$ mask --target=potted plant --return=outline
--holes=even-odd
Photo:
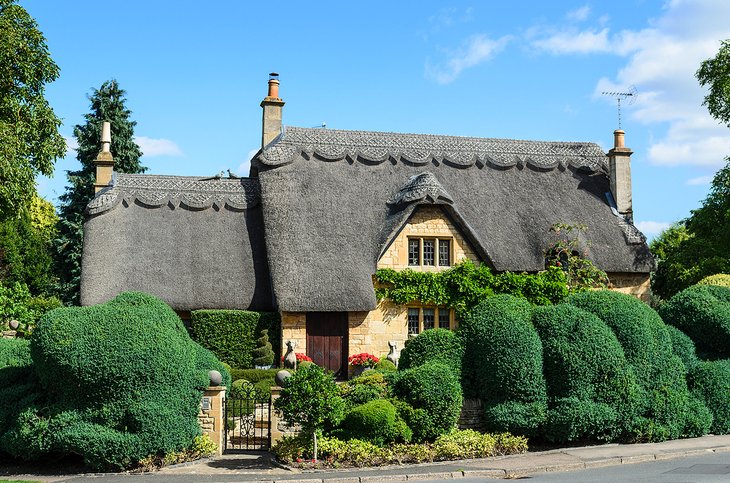
[[[356,377],[362,374],[363,372],[372,368],[379,362],[379,358],[371,354],[367,353],[361,353],[350,356],[348,359],[349,364],[353,366],[353,375]]]

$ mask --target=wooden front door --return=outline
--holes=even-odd
[[[306,319],[306,332],[307,336],[306,345],[307,355],[312,358],[314,363],[333,372],[338,379],[347,379],[348,339],[348,325],[346,312],[308,312]]]

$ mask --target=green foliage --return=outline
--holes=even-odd
[[[464,352],[463,346],[460,339],[453,331],[447,329],[437,328],[425,331],[410,340],[400,354],[399,365],[401,370],[419,366],[429,362],[442,362],[449,366],[459,378],[461,373],[461,365]]]
[[[485,420],[488,430],[507,431],[517,434],[533,435],[543,421],[547,399],[545,381],[543,377],[542,346],[538,335],[530,320],[533,308],[526,300],[508,295],[501,295],[485,299],[462,320],[458,332],[465,346],[462,380],[466,397],[480,397],[485,403]]]
[[[55,114],[45,98],[45,86],[59,77],[59,69],[51,58],[45,39],[34,19],[13,0],[0,0],[0,86],[2,86],[0,98],[0,171],[2,178],[0,185],[0,220],[12,219],[19,213],[29,211],[35,191],[35,179],[38,174],[53,176],[55,159],[62,157],[66,151],[65,141],[58,131],[61,121]]]
[[[730,360],[718,360],[716,361],[701,361],[691,370],[688,376],[688,383],[693,395],[705,404],[712,414],[713,419],[710,431],[715,434],[725,434],[730,433],[730,400],[728,396],[730,392]]]
[[[278,313],[259,312],[236,310],[198,310],[191,313],[190,328],[192,338],[197,342],[217,355],[220,360],[227,363],[236,368],[253,368],[252,354],[256,343],[256,334],[268,330],[268,339],[273,341],[275,354],[280,354],[280,317]],[[242,378],[250,380],[247,376]]]
[[[689,395],[686,383],[686,369],[680,359],[674,354],[671,339],[664,323],[657,313],[647,305],[634,297],[616,292],[604,290],[571,295],[566,301],[571,304],[596,315],[612,330],[622,347],[626,358],[633,369],[640,390],[638,414],[652,423],[656,428],[652,429],[653,439],[679,438],[683,433]],[[642,440],[649,439],[648,435],[636,434],[636,438]],[[635,433],[641,433],[639,428]]]
[[[684,364],[688,371],[698,363],[699,359],[697,358],[695,346],[694,342],[683,332],[671,325],[667,325],[666,328],[671,340],[673,353],[679,357]]]
[[[346,439],[358,439],[371,442],[379,446],[396,442],[410,442],[412,435],[412,431],[398,415],[395,407],[390,401],[383,399],[375,399],[354,407],[346,415],[341,424]]]
[[[550,399],[545,434],[549,440],[560,442],[580,440],[612,440],[619,434],[620,428],[627,427],[635,414],[639,390],[634,374],[614,333],[595,315],[570,305],[563,304],[556,306],[535,308],[532,320],[542,342],[544,371],[548,395]]]
[[[31,217],[27,214],[22,213],[17,216],[0,222],[0,281],[6,284],[20,283],[28,286],[31,293],[35,295],[40,295],[50,292],[55,282],[53,271],[53,262],[50,249],[50,241],[45,238],[46,234],[34,227]]]
[[[92,469],[124,468],[151,454],[166,454],[188,448],[200,431],[197,418],[202,390],[209,384],[208,371],[214,369],[222,372],[225,386],[231,385],[228,373],[212,354],[192,341],[175,312],[161,300],[143,293],[126,292],[105,304],[89,307],[74,307],[54,310],[43,317],[32,337],[30,350],[42,397],[29,398],[0,437],[0,448],[14,456],[26,459],[44,458],[51,454],[81,454]]]
[[[591,261],[586,258],[586,254],[581,242],[577,236],[571,236],[573,232],[583,232],[587,231],[587,226],[579,224],[554,223],[549,230],[559,236],[558,240],[545,251],[546,267],[555,267],[563,270],[567,278],[567,286],[571,292],[580,291],[596,288],[606,288],[609,283],[607,274],[593,265]]]
[[[411,406],[415,411],[422,410],[414,418],[412,414],[400,413],[413,432],[413,436],[415,441],[431,440],[451,430],[456,425],[461,411],[462,401],[462,392],[458,377],[449,366],[438,362],[430,362],[413,368],[398,371],[393,378],[392,390],[394,395]]]
[[[273,365],[275,359],[275,355],[272,349],[272,345],[269,341],[267,328],[262,328],[259,332],[259,337],[256,342],[257,346],[252,352],[253,360],[255,366],[269,366]]]
[[[112,143],[111,150],[115,163],[114,170],[120,173],[143,173],[148,169],[140,163],[142,152],[134,140],[134,129],[136,122],[130,120],[131,112],[126,106],[125,91],[120,88],[116,80],[103,82],[99,89],[93,89],[89,99],[91,105],[89,113],[85,114],[85,123],[74,126],[74,136],[77,142],[76,157],[81,166],[78,170],[67,172],[67,183],[66,190],[60,197],[58,236],[54,243],[57,272],[60,279],[58,289],[61,298],[68,304],[78,304],[80,283],[84,212],[86,205],[94,196],[95,168],[93,162],[101,148],[100,138],[102,122],[106,121],[110,122]]]
[[[652,281],[652,291],[664,299],[669,299],[673,295],[710,275],[722,273],[730,273],[730,252],[727,248],[730,237],[730,161],[716,173],[713,179],[710,192],[700,208],[693,210],[689,218],[683,221],[687,234],[667,248],[664,258],[660,259]],[[663,233],[659,238],[665,238]]]
[[[716,285],[696,285],[681,291],[660,307],[660,313],[665,322],[676,327],[688,335],[694,342],[699,353],[711,358],[730,358],[730,288]]]
[[[563,271],[554,267],[537,274],[516,274],[511,272],[495,273],[486,265],[475,266],[470,260],[465,260],[444,271],[433,272],[407,270],[378,269],[375,273],[377,299],[387,298],[398,304],[406,304],[416,301],[426,304],[433,304],[456,309],[458,319],[485,297],[495,294],[510,294],[526,299],[535,304],[543,305],[560,302],[568,293],[566,277]]]
[[[730,274],[715,274],[706,277],[699,281],[698,284],[703,285],[717,285],[726,287],[730,287]]]
[[[347,407],[350,408],[366,403],[370,401],[386,397],[388,393],[388,389],[386,380],[382,372],[376,371],[366,371],[361,375],[341,385],[340,386],[341,394],[346,403]]]
[[[283,414],[285,420],[292,424],[299,424],[307,435],[311,435],[329,426],[335,426],[342,420],[345,404],[340,395],[340,391],[332,376],[316,365],[301,367],[287,379],[279,397],[275,402],[275,408]]]
[[[377,364],[373,367],[377,371],[387,373],[396,371],[397,369],[394,363],[387,359],[386,360],[386,356],[382,356],[379,360]]]
[[[63,305],[56,297],[36,296],[31,296],[26,284],[16,282],[11,285],[0,283],[0,325],[3,329],[7,328],[8,324],[11,320],[15,320],[19,322],[18,332],[25,336],[29,336],[34,329],[39,319],[47,312]]]
[[[691,394],[688,403],[684,434],[681,436],[684,438],[690,438],[699,437],[709,433],[713,422],[713,414],[703,401],[694,394]]]
[[[714,58],[704,60],[696,73],[696,76],[701,86],[705,87],[709,87],[709,93],[704,97],[703,105],[707,106],[708,110],[713,117],[717,120],[724,123],[730,127],[730,40],[722,40],[720,49]]]

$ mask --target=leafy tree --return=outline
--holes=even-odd
[[[59,235],[55,241],[56,263],[60,281],[58,292],[66,303],[78,303],[81,267],[81,257],[83,241],[83,215],[85,207],[94,196],[95,168],[93,162],[100,149],[100,134],[103,121],[110,121],[112,138],[111,151],[115,161],[114,171],[124,173],[142,173],[148,170],[139,163],[142,152],[134,140],[134,129],[136,122],[130,120],[131,111],[125,107],[125,91],[120,88],[116,80],[111,80],[103,83],[99,89],[94,89],[89,97],[92,111],[85,115],[86,124],[74,126],[74,136],[78,142],[77,159],[81,164],[80,170],[67,172],[68,185],[64,194],[60,196]]]
[[[714,177],[708,197],[703,202],[700,208],[692,211],[690,217],[661,235],[658,240],[652,244],[652,248],[658,249],[659,263],[652,281],[652,288],[656,294],[664,298],[668,298],[709,275],[730,272],[730,179],[730,161]],[[709,87],[709,92],[703,102],[713,117],[730,127],[730,40],[721,41],[721,48],[715,57],[703,61],[696,75],[701,85]]]
[[[314,444],[314,459],[317,460],[317,434],[327,425],[333,426],[339,423],[344,415],[345,402],[340,395],[340,391],[332,376],[315,364],[303,366],[290,377],[286,381],[280,396],[275,402],[275,408],[282,413],[287,422],[301,425],[304,434],[312,435]]]
[[[65,154],[66,143],[58,131],[61,121],[55,114],[44,96],[45,85],[55,80],[59,74],[58,66],[52,60],[44,37],[33,18],[13,0],[0,0],[0,100],[0,220],[14,217],[18,213],[28,210],[35,191],[35,178],[39,173],[49,176],[53,174],[53,161]]]

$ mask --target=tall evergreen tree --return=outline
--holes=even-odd
[[[140,164],[142,152],[134,140],[135,121],[130,120],[131,111],[125,107],[125,91],[120,88],[115,79],[103,83],[99,89],[94,89],[89,97],[92,109],[85,116],[86,124],[74,126],[74,136],[78,142],[77,159],[82,167],[77,171],[67,171],[68,184],[64,194],[59,197],[60,202],[58,236],[54,243],[59,282],[58,294],[67,304],[78,304],[81,272],[81,258],[83,242],[83,215],[85,207],[94,196],[95,168],[93,162],[101,148],[100,137],[102,122],[107,120],[111,125],[111,151],[115,162],[114,171],[124,173],[143,173],[148,169]]]

